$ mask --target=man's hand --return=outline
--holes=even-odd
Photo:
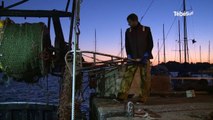
[[[127,57],[128,59],[132,59],[132,55],[128,54]]]
[[[142,63],[140,64],[146,65],[149,58],[149,54],[150,53],[146,52],[145,53],[140,62]]]
[[[128,54],[127,57],[127,64],[131,65],[132,63],[133,65],[132,56],[133,55]]]

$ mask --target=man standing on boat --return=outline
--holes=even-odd
[[[138,97],[138,101],[142,102],[146,102],[148,97],[150,93],[151,80],[150,63],[150,59],[154,58],[153,57],[152,55],[153,41],[152,36],[150,28],[145,26],[141,25],[136,14],[133,13],[128,16],[127,19],[130,28],[127,29],[125,35],[125,45],[126,49],[127,57],[130,62],[128,62],[128,67],[125,72],[123,78],[121,82],[120,91],[118,95],[118,99],[124,100],[127,99],[130,88],[135,74],[138,68],[140,71],[140,89],[141,89],[140,93]]]

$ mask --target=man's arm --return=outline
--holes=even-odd
[[[150,57],[149,55],[149,59],[153,59],[152,53],[153,45],[153,39],[152,35],[151,30],[148,26],[148,47],[147,47]]]
[[[125,33],[125,45],[127,57],[133,57],[131,55],[131,51],[128,37],[127,36],[127,32],[129,32],[129,29],[127,29]]]

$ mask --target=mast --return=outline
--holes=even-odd
[[[202,63],[201,50],[201,44],[199,48],[200,54],[200,63]]]
[[[96,32],[96,28],[95,30],[95,52],[97,52],[97,41]]]
[[[96,58],[97,46],[97,42],[96,29],[95,30],[95,53],[93,55],[93,60],[95,66],[96,64]]]
[[[188,48],[188,44],[187,31],[187,25],[186,16],[185,14],[183,18],[184,20],[184,61],[185,63],[188,62],[189,58]],[[183,12],[186,13],[186,0],[183,0]]]
[[[211,43],[209,39],[209,63],[211,63]]]
[[[123,39],[122,32],[122,28],[121,30],[121,58],[123,58]]]
[[[178,20],[178,26],[179,38],[179,42],[178,40],[179,46],[179,61],[181,64],[181,46],[180,33],[180,20]]]
[[[160,64],[160,53],[159,42],[159,38],[157,43],[158,49],[158,64]]]
[[[164,52],[164,63],[166,63],[166,59],[165,46],[165,37],[164,24],[163,25],[163,40]]]

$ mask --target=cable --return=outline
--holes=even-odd
[[[144,18],[148,11],[151,7],[154,1],[155,0],[152,0],[149,5],[144,14],[141,18],[140,21],[141,22],[143,18]]]
[[[154,0],[152,0],[149,5],[144,14],[141,18],[140,21],[140,23],[145,16],[151,7],[154,2]],[[123,53],[120,52],[122,52],[121,50],[118,54],[118,56]],[[124,50],[124,46],[122,46],[122,50]]]
[[[170,26],[169,30],[166,35],[165,40],[167,40],[167,38],[175,22],[177,18],[176,16],[173,21],[171,26]],[[156,53],[154,60],[155,63],[157,59],[157,57],[158,53],[157,55]],[[161,50],[163,46],[163,42],[160,47],[159,51],[161,51]],[[183,3],[181,3],[181,5],[179,9],[181,9],[183,5]]]

